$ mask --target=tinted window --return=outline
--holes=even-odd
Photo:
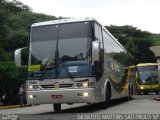
[[[103,31],[104,41],[104,45],[105,51],[107,54],[108,55],[109,55],[114,58],[114,60],[118,61],[119,62],[124,65],[128,66],[133,65],[133,59],[123,48],[119,43],[114,40],[114,38],[113,38],[105,31]]]
[[[31,31],[31,40],[32,42],[41,41],[56,40],[58,39],[58,25],[51,25],[49,26],[45,26],[37,27],[33,27]]]
[[[58,42],[59,50],[59,56],[62,57],[66,56],[71,58],[71,60],[75,60],[77,56],[82,55],[85,57],[89,54],[89,48],[91,44],[92,39],[91,35],[92,35],[91,23],[89,22],[83,22],[79,23],[65,24],[60,25],[59,34],[59,44]]]
[[[152,84],[158,83],[158,69],[157,65],[153,65],[155,66],[144,66],[138,67],[139,78],[138,81],[140,83],[149,84],[154,83]]]
[[[108,53],[112,53],[113,51],[113,39],[104,31],[103,30],[104,43],[105,52]]]
[[[84,37],[83,38],[87,37],[91,37],[92,34],[91,29],[91,23],[89,22],[83,22],[79,23],[65,24],[60,25],[59,35],[59,39],[63,39],[76,38],[80,38]]]

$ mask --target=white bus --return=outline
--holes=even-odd
[[[27,104],[52,104],[55,111],[61,110],[61,104],[66,103],[66,104],[81,103],[100,103],[99,106],[106,108],[110,100],[126,96],[131,97],[132,95],[131,89],[132,83],[130,83],[128,75],[129,71],[126,71],[126,67],[134,64],[133,58],[116,39],[112,36],[110,32],[106,29],[98,22],[92,18],[85,18],[81,19],[66,19],[35,23],[31,27],[30,41],[29,48],[28,75],[26,82],[27,90]],[[21,61],[21,52],[22,48],[15,50],[15,61],[17,66],[22,66]]]

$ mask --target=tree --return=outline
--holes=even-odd
[[[6,4],[5,0],[1,0],[0,3],[0,47],[4,46],[3,45],[3,43],[7,35],[5,34],[7,33],[6,26],[7,22],[6,24],[7,18],[8,17],[7,14],[8,14],[6,8],[4,6],[5,2]]]
[[[14,104],[18,103],[18,93],[19,87],[20,85],[25,83],[26,75],[26,71],[22,70],[16,69],[15,64],[13,61],[1,62],[0,60],[0,72],[1,70],[0,77],[0,97],[2,100],[4,105],[7,105]],[[22,76],[18,78],[17,75]],[[5,96],[5,98],[2,98],[2,96]]]

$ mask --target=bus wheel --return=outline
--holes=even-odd
[[[54,111],[60,111],[61,109],[61,104],[53,104]]]
[[[101,106],[98,106],[102,109],[106,109],[108,107],[110,100],[110,95],[108,94],[110,94],[108,90],[108,88],[106,88],[106,94],[105,101],[100,103],[99,105]]]
[[[146,91],[143,93],[146,95],[148,95],[148,92]]]
[[[141,95],[141,92],[138,91],[137,94],[140,95]]]
[[[159,91],[156,91],[156,95],[158,95]]]
[[[133,86],[131,84],[129,87],[128,100],[132,100],[133,92]]]

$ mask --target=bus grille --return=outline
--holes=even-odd
[[[73,86],[73,84],[59,84],[59,88],[68,88]],[[41,85],[42,88],[55,88],[55,84],[51,84],[49,85]]]

